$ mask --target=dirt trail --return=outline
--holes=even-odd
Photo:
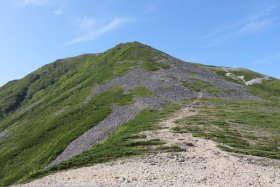
[[[196,112],[190,107],[186,107],[176,112],[169,118],[161,122],[160,121],[161,129],[156,131],[150,131],[144,132],[148,139],[153,139],[158,138],[167,142],[167,145],[177,145],[187,151],[176,153],[159,153],[151,155],[126,159],[103,164],[97,164],[93,166],[70,170],[54,174],[21,186],[133,186],[226,186],[280,186],[280,163],[279,161],[256,157],[228,153],[218,149],[213,141],[200,138],[194,138],[190,133],[172,133],[171,128],[176,125],[176,120],[186,117],[196,115]]]

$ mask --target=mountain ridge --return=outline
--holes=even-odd
[[[179,151],[180,147],[160,147],[150,151],[149,146],[164,145],[158,140],[143,142],[138,145],[133,142],[138,133],[143,130],[156,128],[155,122],[168,115],[198,96],[198,93],[203,93],[202,101],[206,103],[209,100],[219,107],[220,99],[234,108],[236,103],[240,104],[248,114],[247,103],[251,103],[261,108],[272,104],[265,104],[266,100],[275,102],[274,108],[278,108],[279,80],[272,78],[253,85],[245,85],[242,79],[235,79],[226,73],[230,73],[237,77],[242,75],[244,80],[258,78],[260,74],[246,70],[230,70],[214,66],[206,66],[184,62],[146,45],[136,42],[124,43],[99,54],[89,54],[58,60],[42,67],[23,78],[9,83],[0,88],[0,134],[1,157],[0,167],[4,170],[0,171],[1,184],[6,185],[27,180],[45,173],[76,166],[102,162],[122,157],[153,152],[158,149]],[[278,150],[274,147],[269,153],[259,145],[259,152],[249,154],[264,156],[278,158]],[[273,111],[272,116],[267,112],[264,119],[269,116],[277,122],[278,118]],[[239,145],[235,145],[238,149],[231,150],[242,152]],[[198,131],[201,135],[206,136],[203,132]],[[132,124],[140,124],[137,128]],[[114,137],[119,133],[125,133],[121,135]],[[145,126],[143,121],[149,125]],[[271,126],[276,127],[273,122]],[[143,120],[143,115],[147,118]]]

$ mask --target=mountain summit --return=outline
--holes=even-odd
[[[186,62],[175,58],[153,48],[138,42],[132,42],[119,45],[103,53],[97,54],[87,54],[70,58],[60,59],[33,72],[20,80],[12,81],[0,88],[0,176],[1,180],[0,185],[4,186],[32,179],[57,170],[104,162],[118,158],[142,154],[154,153],[159,151],[166,152],[177,152],[183,151],[182,147],[166,143],[159,139],[146,140],[141,132],[159,128],[158,123],[175,111],[192,104],[199,112],[187,122],[173,128],[174,133],[190,132],[194,135],[208,138],[220,143],[222,148],[228,151],[280,159],[279,142],[280,80],[244,69],[208,66]]]

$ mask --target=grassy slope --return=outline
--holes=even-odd
[[[266,80],[261,84],[253,85],[247,88],[251,93],[263,99],[262,101],[256,101],[211,99],[202,99],[199,104],[194,107],[199,111],[198,115],[180,121],[174,129],[174,132],[192,132],[194,136],[204,137],[220,143],[222,148],[228,151],[236,152],[253,155],[280,159],[280,80],[272,78],[270,80]],[[250,80],[261,76],[261,75],[248,70],[238,69],[232,71],[239,76],[244,75],[246,80]],[[208,66],[204,66],[204,68],[208,69],[225,78],[230,80],[231,79],[225,76],[226,71],[219,67]]]
[[[0,132],[5,131],[13,132],[11,136],[4,139],[0,139],[0,179],[1,177],[0,185],[8,185],[14,183],[19,180],[40,169],[52,160],[73,140],[106,117],[110,112],[112,103],[123,104],[127,104],[133,102],[133,98],[138,95],[149,95],[150,93],[141,87],[133,90],[131,94],[123,95],[122,90],[116,87],[104,93],[93,97],[89,103],[84,102],[94,86],[97,84],[103,83],[124,74],[131,68],[138,66],[145,66],[144,68],[153,71],[164,67],[159,63],[153,64],[155,57],[160,55],[160,52],[156,51],[149,47],[136,43],[128,43],[119,45],[99,55],[84,55],[57,61],[42,68],[29,75],[21,80],[10,83],[1,88],[0,97],[0,104],[1,108],[5,108],[17,102],[17,106],[12,110],[3,112],[0,122]],[[23,86],[26,93],[19,97],[17,93],[21,92]],[[35,75],[36,79],[30,81]],[[37,102],[37,105],[31,106]]]
[[[4,117],[8,114],[16,110],[33,98],[33,100],[35,99],[34,95],[42,90],[47,89],[51,87],[63,76],[68,73],[69,74],[81,63],[78,61],[63,60],[59,60],[51,64],[45,66],[34,72],[22,79],[17,81],[12,81],[0,88],[0,108],[3,110],[0,110],[0,119]],[[83,60],[83,58],[80,59]]]
[[[137,87],[131,90],[130,93],[135,96],[141,96],[145,97],[149,96],[153,96],[153,92],[152,94],[147,88],[143,86],[138,86],[140,87]]]
[[[219,90],[218,90],[213,86],[210,84],[204,81],[197,79],[193,79],[188,82],[185,81],[181,82],[183,86],[190,88],[190,89],[195,91],[196,92],[206,92],[212,94],[212,95],[217,97],[219,94]]]
[[[173,112],[179,108],[177,105],[168,105],[165,109],[160,111],[152,110],[147,110],[143,111],[134,119],[127,123],[123,125],[116,131],[105,141],[95,146],[91,149],[79,155],[52,168],[39,170],[22,179],[22,181],[27,181],[36,178],[61,170],[70,168],[77,167],[85,166],[97,163],[107,162],[115,159],[129,156],[138,155],[149,153],[157,151],[182,151],[179,147],[175,146],[167,147],[162,145],[165,143],[158,139],[147,141],[135,141],[135,139],[145,137],[139,137],[138,134],[143,131],[152,130],[160,127],[156,125],[159,120],[166,117]],[[150,146],[154,146],[158,146],[157,149],[151,149]]]
[[[244,80],[247,81],[249,81],[255,78],[262,78],[265,76],[263,75],[247,69],[239,68],[232,68],[222,67],[214,66],[210,66],[199,64],[197,64],[198,66],[203,68],[214,72],[218,75],[224,77],[225,79],[239,83],[244,83],[241,81],[239,81],[231,78],[227,76],[226,77],[226,73],[231,73],[236,76],[244,76]]]
[[[192,132],[194,136],[199,136],[208,138],[223,144],[222,147],[229,151],[244,153],[254,155],[280,159],[279,143],[280,141],[280,107],[279,103],[249,101],[224,100],[214,99],[209,99],[207,100],[201,100],[198,106],[195,107],[199,112],[197,116],[192,117],[182,120],[174,129],[175,132],[181,132],[183,131]]]

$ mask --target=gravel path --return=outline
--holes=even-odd
[[[249,81],[245,82],[245,85],[249,85],[260,84],[265,80],[269,80],[269,77],[266,77],[262,78],[256,78]]]
[[[85,167],[61,172],[42,178],[21,186],[92,186],[190,186],[276,186],[280,186],[280,161],[272,160],[258,157],[235,154],[225,152],[218,149],[213,141],[200,138],[194,138],[190,133],[172,133],[171,129],[175,124],[176,120],[189,116],[196,115],[197,112],[188,107],[178,111],[168,119],[161,122],[162,129],[155,131],[150,131],[144,132],[148,139],[152,139],[159,138],[167,142],[168,145],[177,145],[184,149],[184,152],[174,153],[159,153],[151,155],[126,159],[103,164],[97,164],[91,167]]]

